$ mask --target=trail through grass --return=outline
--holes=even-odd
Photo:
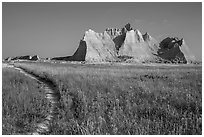
[[[28,132],[32,132],[36,123],[40,122],[43,118],[47,110],[47,102],[45,98],[44,100],[44,95],[43,91],[35,81],[20,73],[12,68],[3,68],[2,71],[2,125],[2,134],[25,134]]]
[[[164,66],[160,67],[154,66],[132,66],[112,65],[66,64],[34,63],[20,63],[15,65],[23,68],[42,77],[49,78],[58,84],[61,93],[61,102],[63,106],[60,110],[60,115],[52,126],[52,130],[50,134],[134,134],[132,135],[141,134],[202,134],[202,75],[201,67],[191,66],[180,66],[168,67]]]

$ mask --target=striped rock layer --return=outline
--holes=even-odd
[[[86,31],[83,37],[80,41],[79,45],[76,51],[72,56],[60,57],[52,58],[52,60],[78,61],[97,62],[109,62],[122,61],[131,60],[137,62],[156,62],[159,60],[167,60],[173,63],[187,63],[191,62],[195,58],[188,47],[182,38],[182,43],[177,40],[175,42],[175,38],[167,38],[160,42],[160,43],[155,39],[148,33],[143,34],[137,29],[132,29],[129,23],[120,29],[112,28],[107,29],[102,33],[97,33],[90,29]]]

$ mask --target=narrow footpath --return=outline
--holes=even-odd
[[[61,104],[60,103],[60,93],[58,88],[56,84],[52,81],[48,79],[44,78],[41,77],[35,74],[30,73],[27,71],[25,69],[13,66],[14,68],[15,69],[21,71],[19,72],[35,80],[40,84],[43,85],[43,89],[44,88],[47,100],[50,102],[51,106],[49,107],[49,111],[44,120],[36,125],[36,129],[32,133],[28,133],[28,134],[35,135],[45,134],[50,132],[50,126],[55,117],[58,115],[58,108],[59,108]]]

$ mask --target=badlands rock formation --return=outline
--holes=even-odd
[[[120,56],[127,56],[132,57],[135,61],[139,62],[154,61],[157,56],[156,57],[157,44],[156,46],[153,40],[154,40],[151,36],[147,34],[149,38],[149,39],[144,40],[143,37],[143,36],[139,30],[131,30],[126,32],[126,36],[124,42],[120,48],[118,54]]]
[[[190,51],[184,40],[184,39],[172,38],[168,37],[166,38],[162,41],[160,43],[160,49],[158,51],[158,56],[159,56],[163,59],[171,61],[173,63],[191,63],[195,61],[195,57]]]
[[[97,33],[90,29],[86,31],[83,37],[80,41],[79,46],[75,53],[71,56],[61,57],[52,58],[51,60],[57,60],[76,61],[99,62],[127,61],[126,60],[137,62],[157,62],[167,61],[173,63],[187,63],[192,62],[195,58],[190,51],[188,47],[185,43],[183,39],[180,40],[175,38],[168,38],[164,39],[161,43],[157,42],[149,33],[142,34],[139,30],[133,29],[129,23],[124,27],[120,29],[114,28],[108,28],[102,33]]]
[[[75,53],[74,52],[73,56],[61,57],[52,58],[52,60],[58,60],[75,61],[82,61],[99,62],[116,61],[117,59],[115,47],[115,45],[110,36],[106,31],[102,33],[97,33],[90,29],[89,30],[85,32],[85,34],[83,38],[80,42],[79,46]]]
[[[89,29],[89,30],[85,32],[85,35],[83,39],[80,43],[80,45],[78,49],[77,50],[77,51],[81,50],[79,48],[83,46],[84,47],[86,47],[86,51],[85,60],[88,61],[97,61],[101,62],[106,61],[115,61],[116,59],[116,54],[115,45],[111,38],[106,31],[104,33],[100,33],[100,34],[93,31],[94,30]],[[79,55],[80,53],[81,52],[77,52],[73,55],[75,56],[76,54]]]
[[[37,55],[33,55],[35,56],[32,56],[31,60],[35,61],[40,60],[39,56]]]
[[[102,33],[98,33],[90,29],[86,31],[82,39],[80,40],[79,45],[75,53],[71,56],[59,57],[51,58],[50,60],[78,61],[95,62],[123,62],[121,61],[144,63],[152,62],[159,63],[191,63],[195,62],[195,56],[193,55],[183,39],[173,38],[168,37],[163,40],[159,43],[148,33],[143,34],[137,29],[133,29],[129,23],[124,26],[124,27],[120,29],[116,28],[108,28]],[[33,56],[26,55],[28,56],[24,56],[10,57],[4,60],[6,61],[17,60],[31,60],[36,61],[41,59],[37,55]]]
[[[39,56],[37,55],[32,56],[28,55],[24,55],[26,56],[22,56],[10,57],[6,58],[5,61],[18,60],[31,60],[35,61],[40,60]]]
[[[31,60],[32,56],[28,55],[24,55],[26,56],[17,56],[12,58],[11,60]]]

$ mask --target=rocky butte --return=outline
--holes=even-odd
[[[184,40],[184,39],[172,38],[168,37],[166,38],[160,42],[159,48],[158,51],[158,56],[162,58],[163,59],[168,60],[174,63],[191,63],[195,61],[196,60],[195,57],[190,51]]]
[[[191,63],[195,61],[195,57],[190,51],[184,40],[185,39],[172,38],[168,37],[163,40],[159,42],[155,39],[148,33],[143,34],[137,29],[133,29],[129,23],[124,27],[120,29],[114,28],[108,28],[102,33],[98,33],[90,29],[86,31],[83,37],[80,41],[79,45],[76,51],[72,56],[60,57],[51,58],[51,60],[79,61],[96,62],[119,62],[126,61],[130,62],[147,63],[151,62],[158,63]]]
[[[75,61],[98,62],[124,62],[147,63],[176,63],[174,64],[181,63],[185,63],[183,64],[192,63],[196,62],[195,56],[191,52],[189,48],[182,37],[182,39],[175,37],[168,37],[159,42],[155,39],[147,32],[143,34],[137,29],[133,29],[129,23],[124,26],[124,27],[120,29],[116,28],[108,28],[102,33],[98,33],[91,29],[88,29],[83,36],[84,37],[80,40],[78,48],[72,56],[58,57],[48,59],[51,60]],[[4,61],[21,60],[30,60],[35,61],[42,60],[36,55],[33,56],[27,55],[25,56],[9,57]]]

